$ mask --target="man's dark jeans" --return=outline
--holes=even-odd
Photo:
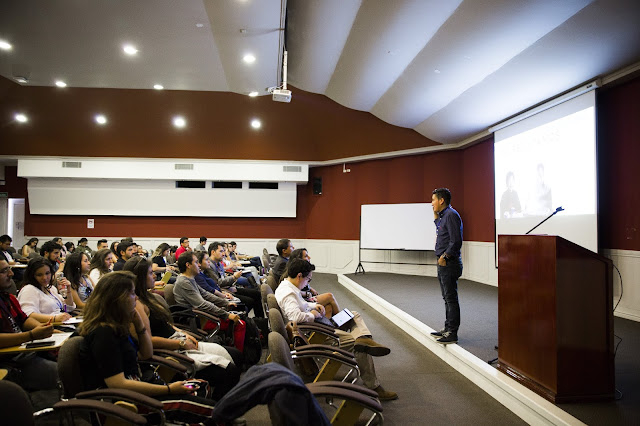
[[[461,276],[463,267],[461,258],[448,260],[446,266],[437,266],[438,279],[440,284],[441,291],[445,304],[446,317],[444,330],[450,331],[457,334],[460,323],[460,309],[458,300],[457,285],[458,278]]]

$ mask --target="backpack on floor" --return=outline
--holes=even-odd
[[[249,366],[257,364],[260,360],[262,355],[262,344],[260,339],[261,333],[253,318],[246,318],[242,320],[246,323],[244,345],[243,353],[246,365]]]

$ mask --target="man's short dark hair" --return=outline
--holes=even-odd
[[[293,278],[297,277],[298,274],[301,273],[303,278],[308,276],[315,268],[311,263],[305,260],[297,258],[299,259],[290,259],[287,265],[288,271],[288,277]]]
[[[0,243],[12,242],[12,238],[9,235],[5,234],[1,236],[0,237]]]
[[[220,246],[224,247],[224,243],[217,241],[215,241],[208,246],[208,252],[210,256],[211,254],[211,252],[215,251]]]
[[[438,199],[444,199],[446,205],[449,205],[451,202],[451,193],[449,189],[447,188],[439,188],[434,190],[432,194],[435,194]]]
[[[180,243],[181,245],[184,241],[188,240],[188,237],[181,237],[180,239]]]
[[[234,241],[232,241],[228,244],[235,246],[238,244]]]
[[[280,255],[289,247],[290,241],[289,239],[281,239],[277,242],[276,247],[277,253]]]
[[[202,243],[205,243],[207,241],[207,237],[203,236],[201,236],[199,240],[201,244]]]
[[[82,243],[88,242],[88,239],[84,237],[83,237],[79,240],[78,241],[78,245]]]
[[[40,255],[44,257],[46,252],[47,253],[51,253],[55,250],[61,250],[63,246],[57,243],[56,243],[52,240],[53,241],[48,241],[43,244],[40,250]]]
[[[117,247],[117,252],[119,258],[123,252],[126,252],[127,249],[135,244],[136,243],[134,243],[130,241],[124,241],[120,243],[119,243]]]
[[[107,244],[108,243],[107,239],[101,239],[97,241],[97,246],[98,246],[103,243]]]
[[[187,263],[193,263],[193,257],[195,256],[194,253],[188,251],[183,253],[178,257],[177,261],[178,267],[180,272],[183,273],[186,271],[187,267]]]
[[[193,253],[196,256],[198,263],[202,263],[204,257],[208,254],[202,251],[197,251]]]

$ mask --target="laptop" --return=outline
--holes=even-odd
[[[350,321],[355,315],[348,309],[346,308],[334,315],[330,318],[323,317],[315,319],[315,322],[323,324],[328,326],[337,328],[341,328]]]

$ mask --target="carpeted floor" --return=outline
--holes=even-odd
[[[592,425],[621,425],[640,424],[640,323],[615,317],[614,324],[617,344],[619,338],[623,338],[616,355],[616,387],[619,391],[618,400],[609,402],[562,404],[558,406],[583,422]],[[443,327],[444,319],[444,303],[442,299],[437,278],[380,273],[367,273],[358,275],[346,275],[351,279],[370,290],[432,328],[439,329]],[[461,327],[459,331],[459,345],[482,360],[488,361],[498,357],[495,348],[498,342],[497,287],[482,284],[466,280],[459,280],[459,297],[461,309]]]

